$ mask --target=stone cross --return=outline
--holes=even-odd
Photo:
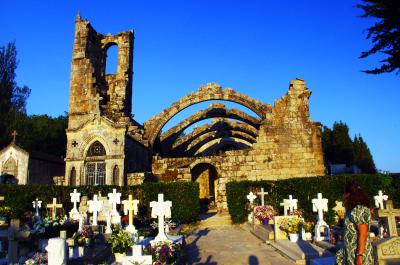
[[[375,204],[376,207],[381,209],[382,211],[384,208],[384,201],[387,201],[388,200],[388,196],[383,194],[382,190],[379,190],[377,196],[374,196]]]
[[[118,214],[117,207],[116,209],[117,205],[118,204],[122,203],[120,201],[121,193],[117,193],[115,188],[112,193],[108,193],[109,202],[111,203],[112,207],[113,214]]]
[[[80,201],[80,198],[81,194],[77,192],[77,189],[74,189],[73,193],[70,193],[71,201],[73,203],[73,207],[71,211],[70,212],[70,218],[74,220],[78,220],[79,218],[79,213],[77,207],[77,203],[81,202]]]
[[[313,208],[313,212],[318,212],[318,218],[317,222],[323,221],[323,214],[324,210],[326,213],[328,210],[328,199],[324,198],[322,198],[322,193],[318,193],[316,199],[312,199]]]
[[[16,141],[16,137],[18,134],[16,130],[15,129],[12,133],[13,138],[12,143],[15,143]]]
[[[387,200],[386,207],[386,209],[382,209],[378,210],[378,216],[382,218],[382,217],[387,218],[388,223],[389,235],[392,237],[398,236],[396,222],[396,217],[399,216],[400,216],[400,209],[394,209],[393,207],[393,203],[391,200]]]
[[[268,194],[268,192],[264,192],[264,188],[261,188],[261,192],[258,192],[257,195],[260,195],[261,199],[261,205],[264,206],[265,204],[264,196]]]
[[[88,201],[89,209],[88,209],[90,213],[93,213],[93,221],[92,225],[96,226],[98,225],[97,222],[98,213],[102,211],[103,209],[103,202],[98,200],[98,199],[97,195],[93,195],[93,200],[90,200]]]
[[[170,201],[164,201],[164,195],[162,194],[158,194],[158,201],[153,201],[149,204],[152,209],[151,217],[154,218],[158,217],[158,234],[155,238],[154,241],[167,241],[168,239],[165,233],[164,222],[164,217],[169,218],[171,217],[171,212],[172,202]]]
[[[93,109],[94,113],[99,114],[100,112],[100,101],[104,98],[102,97],[97,93],[95,97],[91,100],[93,100],[94,107]]]
[[[106,214],[106,227],[105,234],[110,234],[112,233],[111,224],[111,213],[109,210]]]
[[[250,201],[250,205],[253,206],[253,204],[254,200],[258,197],[252,193],[254,192],[250,192],[247,196],[246,198]]]
[[[335,201],[335,207],[333,207],[333,211],[334,210],[336,214],[335,219],[337,221],[338,221],[340,216],[340,218],[344,218],[345,211],[345,207],[343,206],[343,202],[341,201]]]
[[[297,199],[293,199],[292,195],[289,195],[289,199],[284,199],[282,204],[281,202],[280,205],[284,207],[284,215],[287,216],[288,214],[288,212],[292,212],[293,210],[297,209]]]
[[[81,232],[83,228],[84,222],[84,215],[83,213],[79,213],[79,223],[78,232]]]
[[[129,212],[129,222],[127,228],[126,226],[126,231],[130,232],[131,233],[135,233],[136,231],[136,230],[133,224],[133,217],[134,213],[136,215],[138,211],[138,208],[139,200],[133,200],[132,195],[128,195],[128,200],[123,200],[122,203],[124,206],[124,214],[128,214]]]
[[[33,207],[35,210],[35,214],[34,216],[38,219],[40,219],[40,215],[39,210],[41,207],[42,201],[39,201],[37,197],[35,200],[36,201],[32,201]]]
[[[52,215],[52,219],[54,220],[56,216],[57,207],[58,208],[62,208],[62,204],[57,204],[57,199],[55,198],[53,198],[53,203],[51,204],[47,204],[47,206],[46,207],[50,209]]]

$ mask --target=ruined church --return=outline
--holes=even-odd
[[[232,180],[266,180],[325,175],[325,169],[321,143],[320,124],[309,119],[309,98],[312,92],[307,89],[304,80],[298,79],[291,81],[287,93],[272,105],[266,104],[229,88],[223,88],[215,83],[209,83],[198,88],[196,92],[187,94],[169,107],[143,124],[136,122],[132,115],[132,92],[134,37],[134,31],[121,32],[115,35],[97,33],[88,20],[81,18],[79,13],[76,20],[71,72],[68,127],[67,132],[67,149],[64,185],[130,185],[149,180],[162,181],[198,181],[200,188],[200,197],[214,201],[220,211],[227,209],[225,184]],[[168,130],[162,131],[165,124],[179,112],[197,103],[218,100],[205,109],[195,113]],[[118,46],[118,66],[115,74],[106,74],[107,50],[112,46]],[[246,107],[257,115],[253,116],[237,109],[229,109],[219,101],[234,102]],[[182,134],[188,127],[202,120],[211,120],[211,122],[195,128],[190,133]]]

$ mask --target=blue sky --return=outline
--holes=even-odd
[[[2,0],[0,46],[15,39],[20,63],[17,72],[18,85],[27,85],[32,89],[27,108],[29,114],[46,114],[57,116],[68,110],[69,83],[75,18],[79,9],[83,18],[88,19],[97,31],[104,34],[135,29],[133,95],[133,110],[136,120],[142,123],[158,113],[186,94],[209,82],[215,82],[270,104],[285,94],[290,80],[300,77],[306,80],[307,86],[313,93],[310,99],[311,118],[329,126],[340,119],[349,125],[351,136],[360,133],[369,145],[378,168],[400,173],[400,148],[399,89],[400,77],[394,74],[374,75],[363,74],[361,70],[374,67],[380,58],[357,59],[361,52],[371,48],[371,42],[365,39],[366,30],[374,21],[360,18],[361,11],[353,6],[359,1],[338,0],[334,1],[259,1],[118,1],[20,1]],[[193,107],[189,112],[209,105],[208,104]]]

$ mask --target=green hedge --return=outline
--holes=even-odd
[[[345,183],[352,180],[356,180],[365,190],[370,195],[371,201],[374,195],[376,195],[378,190],[383,190],[393,200],[396,207],[400,207],[400,195],[397,193],[400,188],[400,175],[394,175],[372,174],[374,175],[361,174],[363,175],[351,175],[329,176],[302,178],[296,178],[277,181],[251,181],[229,182],[226,187],[228,208],[233,223],[242,223],[246,221],[247,217],[248,201],[246,197],[250,190],[260,189],[262,186],[269,194],[265,196],[265,203],[269,204],[283,212],[279,203],[291,193],[298,200],[299,208],[305,211],[305,218],[311,218],[316,215],[312,211],[312,205],[311,200],[316,197],[318,192],[322,192],[324,198],[329,198],[329,208],[335,207],[335,200],[343,201]],[[256,203],[260,204],[260,199],[258,195]]]
[[[117,188],[117,191],[122,193],[121,200],[127,198],[128,194],[132,194],[134,198],[140,200],[139,206],[140,208],[139,213],[145,217],[149,218],[151,210],[149,206],[150,201],[157,200],[157,193],[164,193],[164,199],[172,201],[172,219],[184,223],[196,221],[198,218],[200,210],[199,197],[199,188],[197,183],[193,182],[175,182],[161,183],[146,183],[142,185],[121,187],[117,186],[81,186],[77,187],[59,186],[35,185],[0,185],[0,196],[5,196],[5,201],[0,203],[0,215],[2,216],[22,218],[26,214],[34,211],[32,202],[37,196],[42,202],[42,213],[46,212],[45,206],[52,201],[53,197],[57,198],[58,202],[62,201],[64,214],[66,214],[74,207],[70,201],[70,194],[75,187],[82,196],[86,196],[90,199],[100,191],[103,196],[107,196],[107,193],[112,192],[112,188]],[[7,211],[4,206],[9,207],[11,211]]]

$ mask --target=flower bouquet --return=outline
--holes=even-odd
[[[268,221],[273,218],[276,214],[276,212],[272,206],[270,205],[265,205],[263,206],[259,206],[255,207],[255,216],[260,222],[264,224],[268,224]]]
[[[115,256],[115,261],[120,262],[123,256],[127,255],[126,254],[131,248],[134,245],[134,241],[132,235],[128,232],[122,229],[118,226],[114,226],[113,232],[107,241],[111,245],[111,249]]]
[[[288,233],[289,237],[291,242],[297,242],[299,233],[302,227],[303,223],[303,219],[299,217],[294,217],[290,218],[286,218],[282,219],[280,224],[280,229]]]
[[[145,248],[144,253],[149,254],[147,255],[152,255],[153,259],[153,264],[155,265],[178,264],[179,260],[182,255],[182,248],[181,244],[175,243],[173,243],[169,241],[164,241],[160,242],[156,242],[152,244],[150,244]]]
[[[303,213],[302,210],[298,209],[294,209],[293,211],[289,211],[288,215],[291,216],[296,216],[300,218],[303,217]]]

